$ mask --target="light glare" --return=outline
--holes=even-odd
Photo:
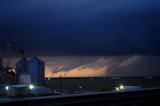
[[[9,86],[6,86],[5,89],[8,90],[9,90]]]
[[[29,87],[29,89],[34,89],[34,85],[30,84]]]
[[[124,88],[124,86],[122,85],[120,85],[120,89],[123,90]]]

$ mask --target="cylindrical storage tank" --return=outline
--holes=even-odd
[[[28,74],[29,73],[28,70],[28,62],[29,62],[26,58],[22,58],[19,62],[16,63],[16,72],[19,85],[20,83],[21,85],[20,76],[21,75]]]
[[[16,64],[16,73],[19,74],[27,74],[28,72],[28,60],[25,58],[22,59],[18,62]]]
[[[44,84],[44,62],[35,57],[36,58],[31,59],[29,62],[29,68],[28,66],[29,70],[29,74],[31,75],[31,83],[36,85],[43,86]]]

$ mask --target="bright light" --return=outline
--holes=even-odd
[[[34,85],[30,84],[29,87],[29,89],[34,89]]]
[[[124,86],[122,85],[121,84],[119,88],[122,90],[124,89]]]
[[[115,91],[119,91],[119,88],[118,87],[114,88],[117,90]]]
[[[7,86],[4,88],[8,91],[9,90],[9,86]]]

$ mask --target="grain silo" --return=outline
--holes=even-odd
[[[26,75],[28,75],[29,74],[28,69],[28,63],[29,61],[25,58],[21,58],[21,60],[20,61],[16,63],[16,72],[17,76],[18,84],[24,84],[25,80],[24,82],[24,78],[23,80],[21,76]]]
[[[29,67],[28,65],[28,71],[31,77],[31,83],[36,85],[43,86],[44,84],[44,62],[40,60],[36,57],[32,58],[31,61],[30,59],[28,63]]]
[[[19,62],[16,63],[16,72],[18,75],[23,74],[28,74],[28,62],[29,62],[26,58],[22,58]]]

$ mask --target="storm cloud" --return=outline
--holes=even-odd
[[[41,57],[42,60],[46,61],[46,77],[59,77],[60,75],[64,77],[89,77],[116,76],[159,76],[160,66],[160,56],[152,56],[146,55],[148,56],[138,55],[128,55],[126,56],[106,56],[108,57],[95,56],[85,57],[87,56],[77,57]]]
[[[40,59],[45,62],[45,77],[59,77],[60,75],[63,77],[101,77],[120,76],[160,76],[160,56],[146,55],[123,55],[119,56],[45,56],[37,57]],[[17,62],[21,59],[19,58],[15,58],[11,59],[12,66],[15,66],[16,62]],[[3,59],[3,65],[6,65],[7,63],[7,59]],[[31,59],[32,57],[28,58],[26,59]]]
[[[160,1],[158,0],[33,0],[29,0],[25,1],[17,0],[12,1],[0,0],[0,35],[1,37],[0,42],[2,50],[6,42],[10,42],[15,51],[22,49],[28,52],[38,52],[38,54],[44,55],[49,52],[65,55],[100,55],[139,54],[160,54],[160,29]],[[43,54],[41,53],[46,52]]]

